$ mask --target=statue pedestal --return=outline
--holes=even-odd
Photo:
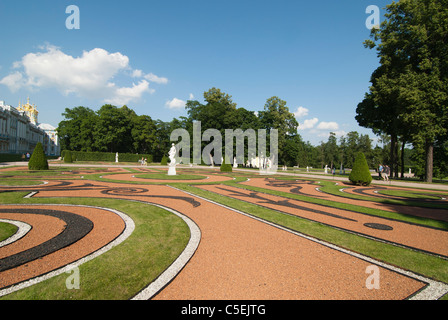
[[[175,166],[169,166],[168,174],[169,176],[173,176],[176,175],[176,171]]]

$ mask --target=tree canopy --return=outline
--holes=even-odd
[[[393,142],[391,152],[393,156],[397,137],[400,136],[403,142],[411,142],[416,150],[421,150],[425,155],[425,180],[431,183],[433,176],[433,164],[434,148],[440,140],[446,141],[448,124],[448,0],[401,0],[387,6],[386,20],[382,22],[381,27],[372,29],[371,38],[365,42],[365,46],[372,49],[376,48],[380,62],[380,67],[372,74],[370,91],[358,106],[356,117],[360,125],[374,129],[379,133],[385,133],[390,135]]]

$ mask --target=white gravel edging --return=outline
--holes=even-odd
[[[0,243],[0,247],[2,247],[12,243],[18,240],[24,236],[30,231],[32,227],[28,224],[20,221],[14,220],[4,219],[0,219],[0,222],[11,224],[12,224],[18,227],[18,229],[16,233],[10,237],[1,242]]]

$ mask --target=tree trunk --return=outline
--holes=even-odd
[[[397,136],[395,135],[391,135],[390,156],[390,177],[392,177],[397,173],[396,168],[397,159],[396,155],[397,145]]]
[[[405,146],[406,142],[403,138],[401,150],[401,176],[402,180],[404,177],[404,173],[405,167],[404,169],[405,164],[404,162],[405,156],[404,158]]]
[[[427,140],[426,143],[426,158],[425,177],[425,182],[432,183],[433,175],[433,158],[434,142],[432,141]]]

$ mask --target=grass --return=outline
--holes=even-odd
[[[0,223],[0,242],[1,242],[7,239],[12,236],[18,231],[18,227],[12,224],[1,222]]]
[[[0,186],[19,186],[38,185],[43,184],[43,181],[32,180],[16,179],[12,179],[4,178],[0,180]]]
[[[22,199],[23,193],[0,194],[0,203],[54,203],[98,206],[112,208],[125,213],[133,219],[136,227],[131,236],[122,243],[104,254],[80,266],[80,290],[67,290],[65,282],[69,274],[62,274],[30,287],[0,298],[4,300],[71,300],[121,300],[131,298],[150,283],[174,261],[183,250],[188,242],[190,235],[188,228],[182,219],[160,208],[147,204],[120,200],[75,198],[57,199]]]

